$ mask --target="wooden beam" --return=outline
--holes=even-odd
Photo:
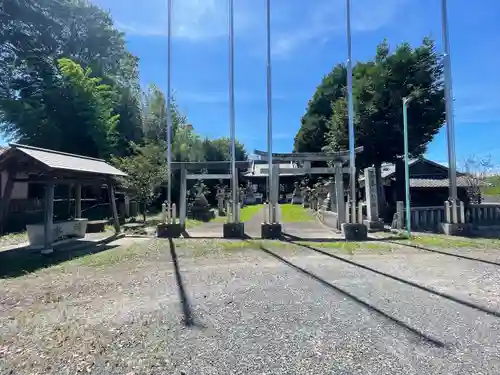
[[[52,234],[53,226],[54,200],[54,189],[55,185],[54,182],[48,182],[45,187],[44,207],[44,247],[41,254],[48,254],[53,252],[52,244],[53,242]]]
[[[82,192],[81,188],[81,184],[76,184],[75,187],[75,218],[81,218],[82,212],[81,198],[82,198],[81,192]]]
[[[322,152],[310,153],[306,152],[302,153],[272,153],[273,162],[304,161],[347,161],[349,158],[349,153],[348,149],[347,150],[329,153]],[[254,150],[254,154],[260,156],[262,160],[268,160],[268,153],[264,151]],[[355,153],[359,153],[363,151],[363,146],[355,148]]]
[[[229,171],[231,167],[231,161],[205,161],[201,162],[172,162],[172,170],[179,170],[183,167],[188,171],[195,171],[205,169],[223,171],[221,170],[225,170]],[[251,167],[251,161],[236,161],[236,169],[247,169]]]
[[[280,174],[296,175],[313,174],[330,174],[335,175],[335,168],[323,168],[319,167],[317,168],[309,168],[311,169],[303,168],[280,168],[279,170]],[[268,168],[264,168],[260,170],[262,174],[268,174]],[[343,173],[349,173],[349,168],[345,167],[341,169]]]
[[[41,178],[15,178],[13,182],[25,183],[42,184],[46,184],[50,182],[54,182],[59,185],[65,185],[80,184],[90,186],[107,184],[107,179],[103,177],[101,178],[97,177],[75,178],[69,178],[65,179],[65,178],[60,179],[56,178],[50,178],[45,177]]]
[[[186,177],[187,180],[197,180],[204,179],[202,180],[215,179],[231,179],[231,174],[187,174]]]
[[[115,195],[115,191],[113,183],[111,180],[108,180],[108,193],[113,219],[113,224],[115,231],[116,235],[120,233],[120,226],[119,222],[117,209]]]

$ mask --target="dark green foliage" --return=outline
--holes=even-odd
[[[122,154],[129,150],[127,143],[139,139],[141,130],[138,73],[138,60],[126,50],[123,34],[115,28],[109,14],[85,0],[3,0],[0,12],[0,55],[0,129],[6,138],[33,145],[95,156],[105,156],[115,152]],[[86,113],[90,105],[83,104],[85,98],[61,72],[58,62],[68,58],[89,73],[89,78],[101,77],[100,83],[106,84],[112,112],[110,117],[116,120],[112,144],[104,145],[96,136],[97,123],[90,125],[93,114]],[[89,139],[99,143],[94,144]]]
[[[328,129],[327,124],[332,115],[332,110],[331,103],[345,95],[345,91],[347,75],[346,67],[342,64],[338,64],[334,68],[328,75],[324,77],[321,83],[318,87],[312,99],[309,101],[307,110],[301,121],[301,126],[295,138],[294,147],[294,151],[299,152],[319,152],[325,144],[325,135]]]
[[[385,41],[377,47],[377,53],[373,61],[357,63],[354,68],[353,79],[353,90],[355,117],[355,134],[356,146],[364,146],[364,151],[357,159],[359,168],[374,165],[378,166],[383,162],[393,162],[403,154],[402,98],[412,94],[413,98],[408,108],[409,144],[411,157],[417,157],[424,153],[428,144],[438,132],[444,122],[444,96],[442,84],[442,64],[432,40],[425,38],[421,46],[414,48],[405,43],[399,46],[391,53],[388,45]],[[335,150],[348,149],[348,137],[346,91],[345,85],[346,77],[345,68],[339,64],[321,83],[309,104],[308,110],[302,119],[302,126],[295,139],[295,151],[304,151]]]

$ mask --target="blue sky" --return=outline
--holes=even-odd
[[[345,0],[273,0],[272,31],[273,61],[274,151],[279,152],[290,151],[308,101],[321,79],[335,64],[346,60],[345,21]],[[500,101],[497,89],[500,85],[500,51],[498,47],[500,32],[500,2],[493,0],[470,1],[466,0],[448,0],[455,106],[457,163],[469,155],[492,156],[496,163],[500,163]],[[174,0],[173,87],[178,104],[199,133],[211,137],[229,135],[228,114],[228,73],[227,0]],[[250,152],[255,148],[266,149],[266,121],[265,0],[235,0],[235,52],[236,134]],[[364,60],[374,56],[376,45],[385,37],[392,46],[405,41],[416,44],[426,35],[432,36],[441,48],[440,0],[352,0],[353,44],[353,60]],[[140,58],[141,81],[144,85],[154,82],[165,90],[167,61],[167,0],[93,0],[99,5],[111,11],[116,24],[125,31],[130,50]],[[429,147],[427,156],[438,162],[447,163],[446,138],[444,128]]]

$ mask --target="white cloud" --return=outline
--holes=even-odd
[[[278,29],[273,38],[273,54],[278,55],[286,55],[303,45],[310,42],[323,43],[332,38],[346,33],[346,9],[344,0],[317,0],[312,7],[309,2],[300,2],[300,9],[295,17],[284,20],[285,26]],[[351,16],[351,28],[353,33],[373,31],[385,26],[394,18],[408,0],[359,0],[352,1]]]
[[[273,55],[285,55],[310,42],[324,42],[345,32],[345,0],[316,0],[312,1],[292,0],[272,0]],[[173,16],[173,35],[178,38],[194,41],[199,41],[226,36],[228,32],[228,0],[173,0],[174,7]],[[167,36],[167,0],[141,0],[139,6],[137,0],[94,0],[98,5],[111,10],[118,27],[129,34],[151,36]],[[392,20],[398,11],[408,0],[352,0],[352,32],[365,32],[375,30],[385,25]],[[265,0],[234,0],[235,32],[237,38],[242,36],[260,39],[265,34]]]
[[[193,41],[204,40],[228,35],[228,0],[173,0],[172,27],[172,36]],[[167,36],[168,12],[167,0],[143,0],[139,3],[135,0],[95,0],[98,4],[111,11],[118,27],[128,34],[148,36]],[[235,32],[239,32],[248,28],[251,24],[251,13],[248,8],[248,2],[235,1],[234,15],[235,21]]]

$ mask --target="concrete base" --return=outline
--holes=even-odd
[[[472,230],[472,225],[470,224],[459,224],[445,223],[441,223],[441,228],[442,232],[446,235],[455,236],[467,236],[471,234]]]
[[[223,226],[223,238],[234,239],[239,239],[244,238],[245,235],[244,230],[244,223],[225,223]]]
[[[363,223],[366,226],[368,231],[372,232],[383,231],[384,229],[384,223],[382,220],[374,221],[364,220]]]
[[[262,223],[261,228],[261,238],[266,239],[277,239],[281,238],[282,232],[282,225],[278,223]]]
[[[184,230],[180,224],[158,224],[157,227],[157,237],[160,238],[179,238]]]
[[[363,224],[342,223],[341,228],[342,234],[347,241],[363,241],[367,240],[368,236],[367,237],[368,231],[367,226]]]

